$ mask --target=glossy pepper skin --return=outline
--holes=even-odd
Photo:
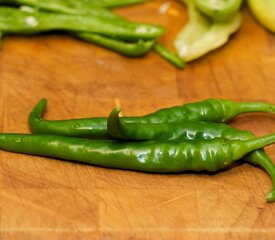
[[[252,133],[248,131],[239,130],[231,127],[227,124],[223,123],[215,123],[203,121],[172,122],[164,123],[149,123],[129,122],[123,121],[123,117],[119,117],[119,113],[121,112],[121,108],[115,108],[110,114],[107,121],[107,129],[110,136],[115,139],[136,141],[157,140],[168,140],[172,141],[177,140],[204,140],[216,138],[224,138],[232,140],[246,140],[250,139],[254,137]]]
[[[67,160],[81,162],[100,166],[125,169],[149,172],[161,172],[165,173],[174,172],[180,172],[188,170],[195,171],[200,171],[204,170],[213,172],[228,166],[233,162],[240,159],[249,153],[258,149],[262,148],[275,142],[275,134],[268,135],[255,139],[243,141],[241,140],[229,140],[218,138],[210,140],[176,141],[158,141],[136,142],[126,142],[106,140],[93,140],[69,137],[52,135],[14,134],[2,133],[0,136],[0,149],[13,152],[52,157]]]
[[[175,141],[194,140],[204,140],[218,138],[224,138],[230,140],[247,140],[256,138],[253,133],[249,131],[245,131],[233,128],[226,124],[222,123],[200,122],[169,123],[155,123],[151,124],[137,123],[129,123],[123,122],[119,116],[120,109],[116,107],[109,116],[107,124],[108,132],[112,138],[116,139],[134,141],[163,140]],[[245,160],[255,165],[258,165],[265,169],[271,177],[273,187],[269,194],[269,199],[275,199],[275,166],[272,161],[262,149],[253,152],[245,156]]]
[[[129,123],[133,122],[136,123],[179,123],[195,121],[217,122],[227,122],[242,113],[255,112],[268,112],[275,113],[275,105],[261,102],[235,102],[227,100],[217,99],[206,99],[206,100],[198,102],[183,104],[185,105],[161,109],[148,115],[135,117],[121,117],[122,121]],[[46,108],[47,103],[47,99],[41,99],[33,109],[29,116],[28,120],[30,129],[33,133],[54,134],[67,136],[91,138],[110,138],[109,134],[107,130],[107,118],[102,117],[78,119],[58,120],[46,120],[42,118]]]

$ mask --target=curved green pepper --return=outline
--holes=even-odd
[[[232,140],[248,140],[257,138],[249,131],[244,131],[233,128],[226,124],[220,123],[200,122],[168,123],[128,123],[123,121],[119,116],[120,109],[116,107],[109,116],[107,124],[108,132],[112,138],[122,140],[140,141],[157,140],[182,141],[187,140],[204,140],[218,138],[222,138]],[[257,150],[245,156],[245,160],[255,165],[259,165],[264,168],[271,177],[273,189],[268,193],[268,199],[275,199],[275,166],[272,161],[263,150]]]
[[[0,149],[13,152],[52,157],[67,160],[80,162],[107,167],[117,168],[150,172],[162,172],[166,173],[173,172],[180,172],[188,170],[197,171],[207,170],[208,171],[216,171],[231,165],[235,161],[239,160],[249,153],[262,148],[275,142],[275,133],[251,140],[229,140],[218,138],[209,140],[177,141],[158,141],[136,142],[126,142],[106,140],[92,140],[62,136],[50,135],[14,134],[2,133],[0,136]]]
[[[221,122],[227,122],[242,113],[257,112],[268,112],[275,113],[275,105],[269,103],[259,102],[236,102],[228,100],[218,99],[207,99],[203,101],[195,102],[169,108],[165,108],[144,116],[134,117],[122,117],[122,120],[126,122],[145,123],[161,123],[178,122],[180,123],[194,121]],[[31,112],[28,119],[30,130],[34,133],[43,133],[77,137],[102,138],[110,137],[107,130],[107,117],[100,117],[79,119],[57,120],[46,120],[42,118],[46,108],[47,100],[45,99],[41,99]]]
[[[110,49],[123,55],[131,57],[142,56],[149,52],[153,47],[155,43],[155,40],[142,40],[142,39],[135,42],[126,42],[120,41],[116,39],[106,37],[101,35],[85,32],[73,32],[71,34],[79,38],[92,43],[96,44],[105,48]]]

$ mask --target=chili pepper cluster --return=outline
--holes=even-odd
[[[135,116],[119,117],[120,109],[116,108],[106,117],[97,117],[81,119],[53,120],[42,119],[47,103],[46,99],[41,99],[31,112],[28,119],[31,134],[0,133],[0,149],[8,151],[49,157],[106,167],[149,172],[156,172],[167,173],[189,171],[215,171],[228,167],[234,162],[242,159],[255,165],[259,165],[268,172],[271,177],[273,186],[267,197],[268,202],[275,202],[275,165],[263,149],[265,146],[275,143],[275,133],[261,137],[257,137],[251,132],[236,129],[227,124],[233,118],[241,114],[252,112],[262,112],[275,113],[275,104],[260,102],[237,102],[220,99],[211,99],[158,110],[152,113],[142,116]]]
[[[182,60],[177,54],[173,53],[165,47],[157,43],[157,39],[166,31],[162,25],[140,23],[131,21],[113,12],[111,8],[144,2],[146,0],[113,0],[109,1],[63,0],[34,1],[32,0],[0,0],[0,40],[2,35],[13,34],[22,34],[27,35],[53,31],[61,31],[83,40],[111,50],[120,54],[132,57],[142,56],[153,50],[178,68],[183,68],[184,64]]]

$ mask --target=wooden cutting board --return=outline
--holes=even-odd
[[[265,197],[271,187],[271,181],[268,175],[261,169],[246,163],[240,164],[229,170],[210,175],[189,173],[185,174],[160,175],[108,169],[77,164],[46,158],[9,153],[0,151],[0,239],[152,239],[275,239],[275,203],[269,204],[265,202]],[[184,70],[176,69],[153,52],[142,58],[130,59],[101,48],[64,35],[51,34],[29,37],[5,36],[0,56],[0,132],[29,132],[27,121],[28,114],[40,98],[48,98],[47,119],[60,119],[107,115],[114,106],[121,106],[125,115],[142,115],[161,108],[209,98],[222,98],[240,101],[264,101],[275,103],[275,36],[264,29],[252,18],[249,11],[245,10],[241,29],[232,37],[227,45],[188,65]],[[168,29],[160,41],[172,49],[175,36],[187,21],[186,9],[177,1],[167,1],[171,5],[163,15],[158,11],[165,1],[157,0],[141,5],[115,10],[120,14],[136,21],[160,23]],[[275,131],[275,117],[270,114],[246,114],[234,120],[233,125],[241,129],[249,129],[258,136]],[[265,148],[270,157],[275,161],[275,146]]]

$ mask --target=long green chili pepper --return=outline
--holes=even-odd
[[[29,34],[54,30],[79,31],[90,32],[126,40],[153,39],[163,34],[164,28],[156,25],[136,23],[132,22],[119,20],[117,21],[110,19],[87,15],[74,15],[49,12],[41,12],[37,11],[29,13],[12,7],[0,7],[0,30],[5,33]]]
[[[2,133],[0,136],[0,149],[14,152],[45,156],[87,163],[107,167],[136,170],[150,172],[180,172],[188,170],[197,171],[207,170],[208,171],[216,171],[231,165],[235,161],[239,160],[249,153],[266,146],[275,143],[275,133],[251,140],[230,140],[219,138],[208,140],[176,141],[157,141],[135,142],[126,142],[106,140],[93,140],[53,135],[17,134]]]
[[[135,4],[147,2],[149,0],[99,0],[83,0],[81,1],[87,2],[87,1],[94,5],[97,5],[103,7],[110,8],[121,7]]]
[[[101,35],[85,32],[72,32],[71,34],[79,38],[84,40],[98,45],[107,48],[124,55],[127,56],[132,57],[145,55],[147,53],[151,50],[155,43],[155,41],[153,40],[142,40],[142,39],[135,42],[126,42],[120,41],[116,39],[106,37]]]
[[[275,143],[275,134],[273,134],[258,138],[249,140],[231,140],[220,138],[208,140],[176,141],[158,141],[136,142],[125,142],[105,140],[91,140],[79,138],[51,135],[15,134],[2,133],[0,136],[0,149],[13,152],[52,157],[70,161],[74,161],[106,167],[134,170],[148,172],[159,172],[164,173],[188,171],[200,171],[205,170],[213,172],[229,166],[234,162],[239,160],[255,150],[260,149],[268,145]],[[275,201],[275,196],[274,191],[267,195],[267,201],[271,202]]]
[[[222,123],[200,122],[167,123],[131,123],[123,122],[119,116],[120,109],[116,107],[109,116],[107,124],[108,132],[112,138],[116,139],[136,141],[157,140],[184,141],[182,140],[204,140],[218,138],[222,138],[232,140],[247,140],[256,138],[252,132],[235,129],[226,124]],[[245,156],[245,160],[255,165],[259,165],[265,169],[271,177],[272,181],[272,189],[267,196],[269,200],[275,201],[275,166],[272,161],[263,150],[257,150]]]
[[[169,108],[165,108],[144,116],[134,117],[122,117],[122,121],[140,123],[159,123],[196,121],[219,122],[227,122],[242,113],[257,112],[266,112],[275,113],[275,105],[269,103],[259,102],[236,102],[228,100],[218,99],[207,99],[203,101],[185,104],[181,106],[177,106]],[[28,118],[29,126],[33,133],[54,134],[59,135],[90,138],[104,138],[109,137],[107,129],[107,118],[101,117],[77,119],[59,120],[46,120],[42,118],[46,108],[47,100],[42,98],[33,109]]]
[[[160,140],[168,140],[172,141],[185,140],[204,140],[216,138],[224,138],[232,140],[247,140],[255,137],[248,131],[239,130],[231,127],[227,124],[223,123],[217,123],[197,121],[179,122],[172,122],[168,123],[164,122],[158,123],[147,123],[131,122],[123,121],[123,117],[118,117],[121,110],[120,108],[115,108],[110,114],[107,121],[107,126],[108,132],[112,138],[116,139],[125,140],[137,141]]]

